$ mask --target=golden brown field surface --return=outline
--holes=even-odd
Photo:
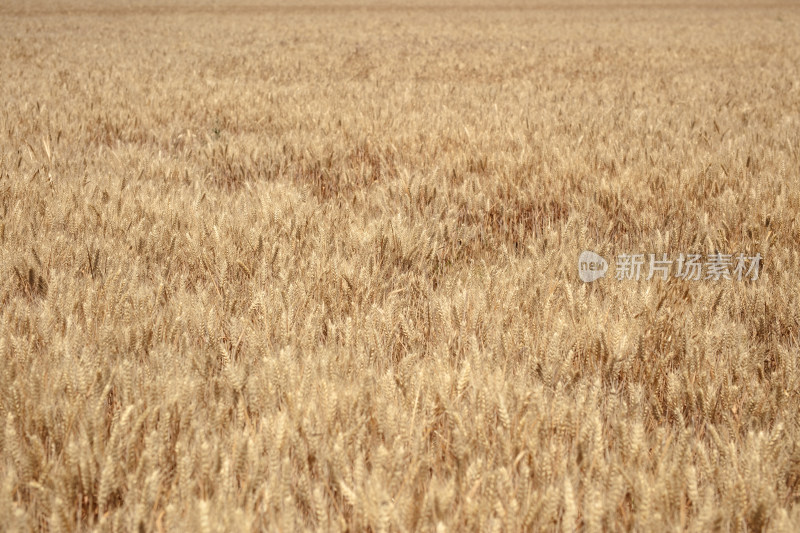
[[[0,2],[0,530],[98,531],[605,531],[796,531],[800,526],[800,9],[796,2],[580,1],[304,2]],[[612,274],[588,284],[579,279],[578,256],[587,249],[613,263],[622,254],[761,254],[759,279],[616,279]]]

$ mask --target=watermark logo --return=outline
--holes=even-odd
[[[608,269],[608,263],[603,257],[591,251],[586,250],[581,253],[579,257],[578,264],[579,275],[581,280],[587,283],[592,282],[605,276]]]
[[[717,252],[704,256],[700,254],[681,254],[675,259],[669,258],[666,253],[658,257],[654,254],[619,254],[616,259],[615,279],[619,281],[626,280],[638,280],[646,273],[646,280],[658,277],[665,281],[671,278],[694,281],[705,280],[717,281],[724,280],[733,280],[740,281],[747,279],[754,281],[758,280],[762,259],[761,253],[751,256],[743,254],[724,254]],[[609,265],[603,257],[591,251],[583,251],[579,257],[578,264],[579,278],[586,283],[592,282],[605,276]]]

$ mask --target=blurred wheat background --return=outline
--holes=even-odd
[[[796,3],[580,2],[512,3],[296,3],[291,5],[89,2],[2,2],[0,15],[0,529],[11,531],[405,531],[664,530],[795,531],[800,527],[800,373],[798,366],[800,211],[800,9]],[[576,260],[584,248],[612,258],[619,253],[760,253],[765,258],[758,281],[579,281]]]

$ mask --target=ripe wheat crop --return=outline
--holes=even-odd
[[[795,2],[464,1],[274,3],[0,0],[0,529],[10,531],[617,531],[796,531],[800,526],[800,290],[800,9]],[[611,258],[623,253],[760,253],[764,262],[758,280],[579,280],[576,261],[583,249]]]

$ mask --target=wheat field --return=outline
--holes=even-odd
[[[795,2],[579,1],[448,0],[263,3],[0,0],[0,531],[105,531],[794,531],[800,528],[800,290],[800,6]],[[580,251],[593,250],[612,263],[619,254],[759,253],[763,258],[758,280],[578,279]]]

